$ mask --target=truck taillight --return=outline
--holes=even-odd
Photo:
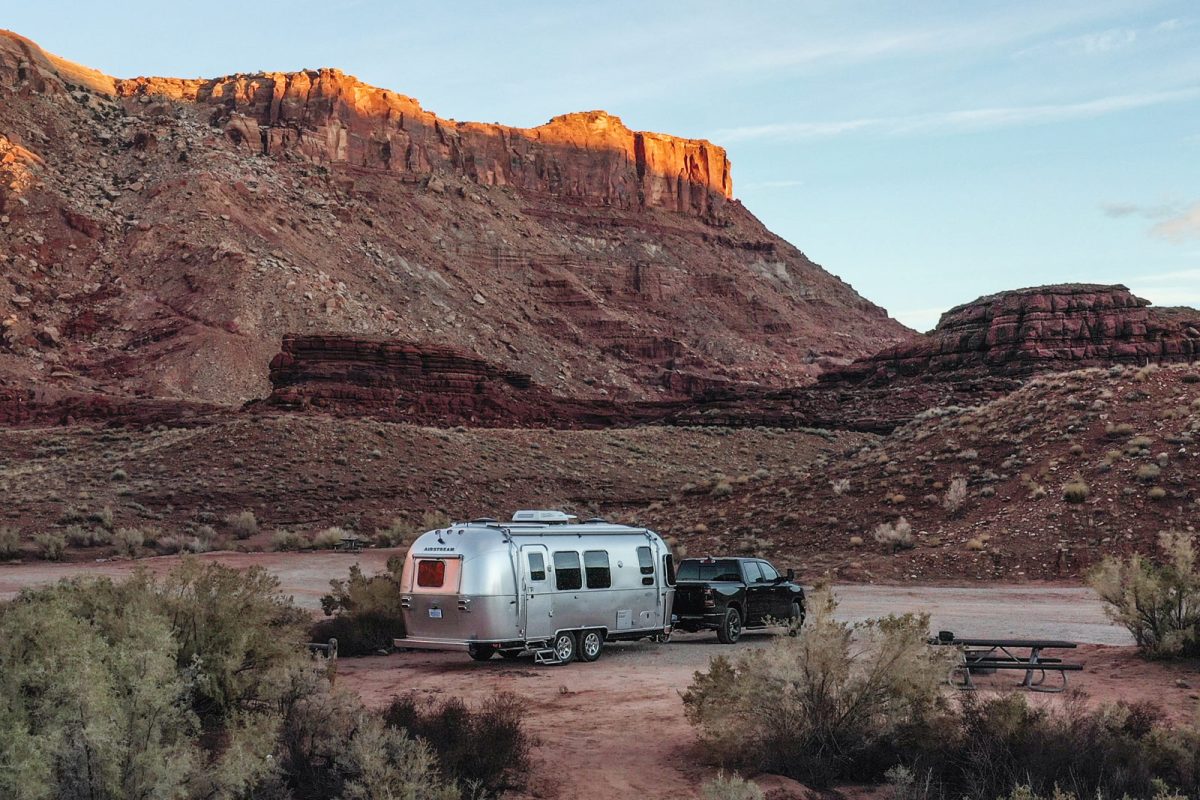
[[[704,601],[704,607],[715,607],[716,604],[712,589],[706,586],[703,591]]]

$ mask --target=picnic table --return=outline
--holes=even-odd
[[[987,674],[1000,670],[1020,670],[1026,672],[1020,686],[1034,691],[1047,692],[1063,692],[1067,686],[1067,672],[1082,670],[1083,664],[1064,662],[1060,657],[1048,657],[1042,654],[1047,650],[1076,649],[1077,643],[1063,640],[967,638],[958,638],[947,631],[930,640],[934,644],[960,647],[961,658],[952,668],[949,678],[952,685],[965,690],[973,690],[972,673]],[[1044,685],[1048,673],[1058,673],[1062,683],[1055,686]]]
[[[363,539],[355,535],[350,535],[342,538],[339,547],[340,550],[354,553],[361,552],[363,548]]]

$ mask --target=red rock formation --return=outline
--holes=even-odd
[[[213,107],[212,122],[219,124],[235,142],[255,152],[278,155],[296,155],[313,161],[348,164],[436,180],[437,173],[455,173],[487,186],[509,186],[559,196],[587,204],[632,208],[659,208],[706,217],[732,196],[729,162],[723,149],[705,141],[632,131],[618,118],[600,110],[562,115],[532,129],[442,119],[424,109],[411,97],[369,86],[334,68],[311,71],[230,76],[209,80],[146,78],[117,81],[116,90],[122,96],[163,96]]]
[[[824,384],[866,381],[885,382],[901,376],[956,380],[981,375],[1017,376],[1045,370],[1062,370],[1117,363],[1193,362],[1200,356],[1200,310],[1151,308],[1149,302],[1135,296],[1124,286],[1074,284],[1027,288],[984,297],[945,312],[934,331],[821,376]]]

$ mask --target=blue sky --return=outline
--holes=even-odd
[[[1122,282],[1156,303],[1200,305],[1200,6],[1193,1],[925,2],[519,2],[393,3],[356,0],[276,3],[10,2],[0,22],[63,57],[124,77],[140,75],[211,76],[241,71],[336,66],[369,82],[413,96],[442,117],[531,126],[568,111],[604,108],[635,128],[711,139],[729,149],[736,195],[766,224],[905,323],[924,330],[948,307],[1005,288],[1068,281]]]

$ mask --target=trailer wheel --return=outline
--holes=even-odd
[[[742,632],[742,620],[740,612],[735,608],[729,608],[720,626],[717,630],[717,635],[719,642],[726,644],[736,643],[740,637]]]
[[[604,638],[599,630],[588,630],[582,632],[580,636],[579,659],[584,662],[594,662],[600,657],[603,647]]]
[[[552,642],[552,648],[555,652],[558,664],[566,664],[575,660],[578,648],[576,638],[574,633],[569,631],[564,631],[557,634]]]
[[[482,647],[473,644],[468,646],[468,654],[473,660],[480,661],[487,661],[492,658],[496,651],[493,647]]]

